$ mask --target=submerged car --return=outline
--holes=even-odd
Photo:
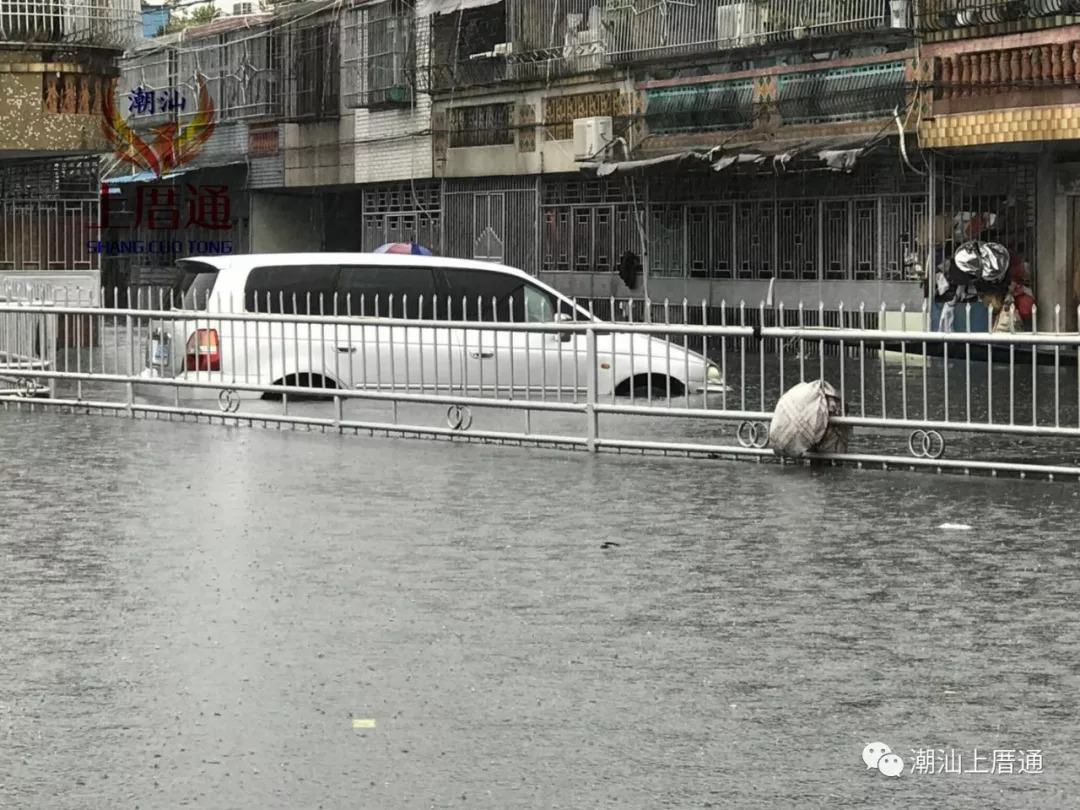
[[[428,256],[361,253],[301,253],[187,258],[177,262],[184,274],[172,298],[176,317],[154,321],[144,370],[135,393],[152,398],[213,399],[236,384],[259,386],[280,385],[327,389],[365,389],[547,399],[578,398],[588,390],[588,339],[585,332],[537,333],[506,328],[507,323],[603,322],[557,291],[518,269],[493,263]],[[701,354],[651,335],[596,331],[597,394],[671,396],[726,390],[720,369]],[[267,314],[347,317],[348,326],[257,320]],[[476,323],[472,326],[409,326],[417,319]],[[180,381],[199,381],[208,387],[162,385]],[[258,398],[263,392],[238,390],[240,398]]]

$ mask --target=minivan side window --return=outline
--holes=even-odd
[[[371,265],[367,266],[343,267],[338,282],[339,312],[362,316],[435,320],[437,288],[433,270],[424,267]],[[445,309],[443,305],[438,310],[441,314]],[[445,315],[439,314],[439,319],[445,319]]]
[[[523,279],[507,274],[483,270],[448,268],[441,268],[448,291],[450,320],[478,322],[526,322],[525,283]]]
[[[524,300],[526,321],[532,323],[549,323],[556,320],[556,315],[564,315],[575,321],[583,321],[587,320],[586,316],[575,308],[571,303],[527,281],[524,286]]]
[[[245,284],[244,303],[246,311],[265,314],[334,315],[334,294],[337,287],[338,267],[333,265],[287,265],[257,267],[251,271]],[[340,301],[337,307],[342,310]]]
[[[525,284],[524,289],[524,300],[526,321],[532,323],[548,323],[554,321],[556,310],[556,303],[547,292],[531,284]]]

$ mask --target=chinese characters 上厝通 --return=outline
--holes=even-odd
[[[144,227],[148,230],[177,230],[183,227],[193,227],[219,231],[232,229],[231,204],[227,185],[187,185],[186,200],[179,196],[174,186],[156,187],[139,184],[136,189],[135,210],[135,222],[130,225],[121,225],[113,221],[113,215],[121,212],[113,210],[111,197],[107,192],[102,195],[101,225],[97,229],[135,228]],[[187,216],[185,220],[181,212],[186,201]]]

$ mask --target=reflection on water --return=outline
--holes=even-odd
[[[1080,788],[1075,719],[1080,691],[1076,501],[1067,485],[611,456],[92,417],[0,411],[0,449],[7,480],[0,494],[5,590],[0,617],[0,806],[21,808],[174,807],[580,808],[585,807],[1068,808]],[[913,748],[1040,750],[1043,774],[912,774]],[[903,777],[890,780],[861,763],[864,745],[882,739],[909,762]],[[972,532],[941,532],[946,521],[971,524]],[[352,718],[375,719],[375,728],[353,729]]]

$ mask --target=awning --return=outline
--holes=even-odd
[[[112,185],[147,182],[166,181],[193,171],[193,168],[184,168],[164,175],[159,178],[153,171],[145,171],[134,174],[126,175],[122,175],[107,179],[101,181],[103,185]]]
[[[875,139],[863,137],[856,139],[849,136],[841,138],[828,138],[764,142],[745,147],[728,148],[720,146],[704,151],[692,150],[651,158],[613,162],[588,162],[579,164],[582,170],[592,170],[600,177],[659,167],[683,169],[693,171],[722,171],[734,165],[751,164],[769,164],[778,171],[782,171],[794,160],[817,160],[826,168],[838,171],[850,171],[860,157],[876,145]]]
[[[611,162],[592,163],[588,162],[580,163],[581,169],[592,169],[601,177],[617,173],[623,173],[641,169],[645,169],[663,166],[670,167],[675,164],[688,169],[706,169],[713,159],[714,149],[706,152],[687,151],[668,155],[645,159]]]
[[[417,0],[414,14],[418,17],[441,14],[449,14],[464,10],[494,5],[503,0]]]
[[[144,171],[133,174],[121,175],[101,181],[102,185],[110,186],[115,185],[134,183],[165,182],[189,173],[205,170],[211,170],[222,169],[234,166],[246,165],[246,160],[233,159],[225,162],[206,165],[188,165],[168,173],[159,178],[153,171]]]

